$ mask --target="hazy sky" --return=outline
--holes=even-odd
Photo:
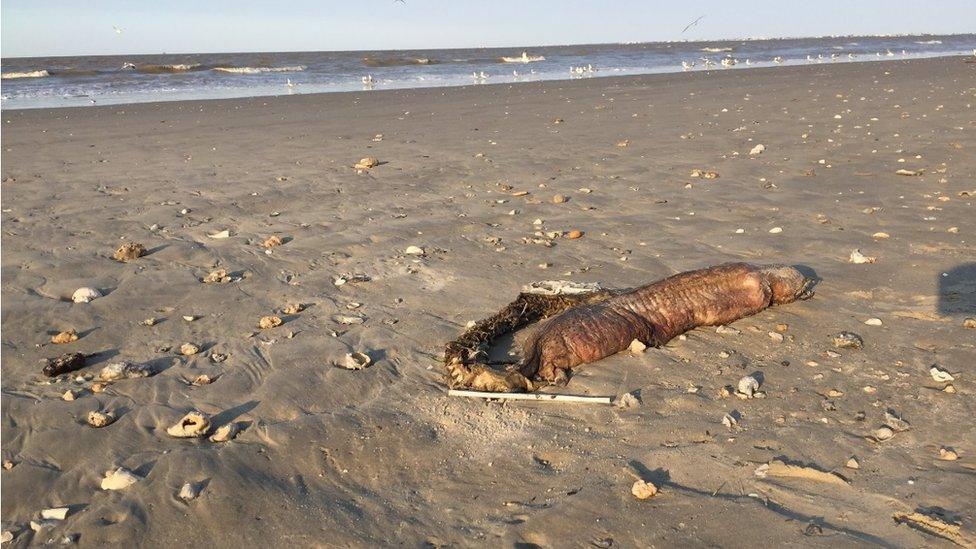
[[[976,31],[976,0],[723,0],[640,1],[636,0],[376,0],[285,0],[258,2],[243,0],[2,0],[0,51],[3,57],[57,55],[258,51],[303,51],[535,45],[728,38],[911,33],[959,33]],[[682,28],[701,14],[707,17],[683,35]],[[113,25],[124,29],[119,35]]]

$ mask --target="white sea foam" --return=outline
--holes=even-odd
[[[915,41],[916,44],[923,45],[937,45],[942,44],[942,40],[929,40],[927,41]]]
[[[271,67],[217,67],[213,69],[213,71],[237,74],[256,74],[280,72],[298,72],[303,71],[307,68],[301,65],[299,66]]]
[[[0,78],[5,79],[35,78],[45,77],[50,76],[47,70],[33,70],[35,71],[13,72],[7,72],[0,74]]]

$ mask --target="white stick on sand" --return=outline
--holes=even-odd
[[[557,394],[531,393],[490,392],[448,389],[448,396],[457,396],[473,398],[521,400],[570,402],[596,404],[612,404],[612,397],[604,397]]]

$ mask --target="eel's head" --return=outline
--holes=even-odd
[[[781,265],[765,267],[763,271],[772,291],[772,303],[777,304],[785,304],[800,300],[808,299],[813,296],[816,279],[805,276],[797,267]]]

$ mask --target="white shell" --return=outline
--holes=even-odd
[[[415,255],[420,256],[425,255],[425,251],[422,247],[411,245],[406,248],[404,252],[407,255]]]
[[[181,488],[178,494],[179,498],[185,501],[188,501],[194,499],[199,495],[200,491],[199,486],[193,483],[185,483]]]
[[[64,520],[69,512],[69,507],[61,507],[55,508],[45,509],[41,511],[41,516],[43,519]]]
[[[366,368],[372,363],[372,359],[367,354],[360,352],[354,352],[345,355],[344,361],[341,365],[343,368],[351,370],[360,370]]]
[[[77,289],[72,295],[72,301],[76,303],[87,303],[95,299],[102,297],[103,295],[99,290],[91,287],[83,287]]]
[[[119,468],[106,472],[105,477],[101,482],[101,489],[106,490],[121,490],[139,481],[141,478],[124,468]]]
[[[206,435],[210,428],[210,420],[208,415],[197,410],[193,410],[188,413],[175,424],[167,429],[167,433],[171,436],[179,438],[186,438],[201,437]]]
[[[930,370],[930,374],[935,381],[940,382],[946,382],[953,381],[954,378],[951,373],[936,366],[932,366]]]
[[[737,392],[749,398],[752,398],[758,390],[760,386],[759,381],[753,376],[744,376],[737,382]]]
[[[762,144],[758,144],[752,148],[748,154],[753,156],[758,155],[765,151],[766,147]]]

